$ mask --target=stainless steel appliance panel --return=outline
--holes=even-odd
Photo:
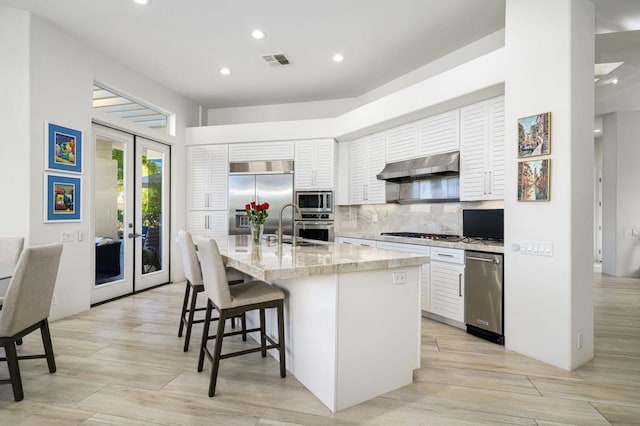
[[[301,238],[316,240],[334,242],[334,221],[296,221],[296,235]]]
[[[249,202],[255,199],[255,175],[229,175],[229,225],[228,229],[230,235],[250,234],[248,219],[244,207]]]
[[[498,334],[503,336],[503,255],[499,254],[470,251],[465,251],[465,324]]]
[[[256,202],[262,203],[267,201],[270,206],[268,211],[269,215],[265,224],[264,229],[264,234],[277,234],[279,214],[282,206],[293,201],[293,175],[289,174],[272,174],[270,175],[256,175]],[[283,232],[288,235],[292,225],[292,208],[288,208],[284,211],[283,218]]]
[[[333,213],[333,195],[332,191],[298,191],[296,194],[296,203],[299,207],[302,213]]]
[[[245,205],[253,200],[259,203],[268,202],[270,206],[269,213],[264,229],[264,234],[273,234],[277,232],[280,208],[285,204],[291,202],[293,198],[293,174],[266,174],[262,175],[240,174],[230,174],[229,179],[229,235],[235,235],[250,234],[248,218],[245,211]],[[290,233],[292,218],[291,209],[287,209],[283,216],[283,229]]]

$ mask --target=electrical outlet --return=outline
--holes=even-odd
[[[372,213],[371,219],[372,223],[377,223],[378,221],[378,215],[374,213],[373,215]]]
[[[78,241],[82,241],[84,236],[82,230],[78,230],[77,233],[77,237]]]
[[[577,349],[582,349],[584,344],[584,335],[583,331],[578,331],[577,336]]]
[[[60,235],[60,240],[61,242],[65,242],[74,241],[75,237],[74,232],[61,232]]]
[[[404,272],[394,272],[392,276],[392,284],[397,285],[401,285],[406,283],[406,273]]]
[[[51,302],[52,305],[56,305],[57,303],[56,295],[54,294],[53,294]]]

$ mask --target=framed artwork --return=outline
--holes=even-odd
[[[46,162],[45,169],[50,170],[61,171],[73,173],[82,173],[82,132],[50,123],[45,123],[46,141]]]
[[[45,222],[72,222],[81,221],[81,177],[64,176],[49,174],[45,174]]]
[[[538,160],[522,161],[518,163],[518,201],[550,201],[550,159],[542,159]]]
[[[551,151],[551,112],[544,113],[518,119],[518,157],[521,158],[546,155],[549,155]]]

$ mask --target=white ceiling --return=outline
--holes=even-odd
[[[504,27],[504,0],[173,0],[151,0],[149,5],[141,6],[129,0],[0,0],[0,4],[26,9],[49,20],[93,46],[169,88],[206,107],[244,106],[347,98],[356,97],[467,44]],[[284,52],[292,61],[289,67],[274,68],[264,62],[261,55]],[[254,28],[262,28],[268,36],[261,41],[252,39],[251,33]],[[338,51],[346,57],[342,63],[335,63],[330,59]],[[218,74],[223,65],[232,69],[232,75],[227,77]]]
[[[149,6],[141,6],[129,0],[0,0],[0,4],[26,9],[46,19],[135,70],[207,108],[285,103],[350,98],[359,96],[467,44],[504,27],[504,0],[150,0]],[[598,62],[626,61],[618,71],[624,78],[617,87],[596,85],[597,99],[609,109],[626,87],[638,73],[640,40],[637,35],[606,34],[598,36],[596,56]],[[640,0],[595,0],[598,34],[640,29]],[[274,68],[264,62],[261,55],[284,52],[293,63],[288,67]],[[254,28],[261,28],[268,36],[262,40],[254,40],[250,34]],[[344,63],[334,63],[330,58],[338,51],[345,56]],[[232,69],[232,75],[225,77],[218,73],[223,65]]]

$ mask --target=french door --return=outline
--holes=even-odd
[[[95,148],[95,175],[94,198],[95,276],[91,298],[92,305],[101,302],[169,282],[169,228],[170,148],[166,145],[127,133],[94,124],[93,129]]]

